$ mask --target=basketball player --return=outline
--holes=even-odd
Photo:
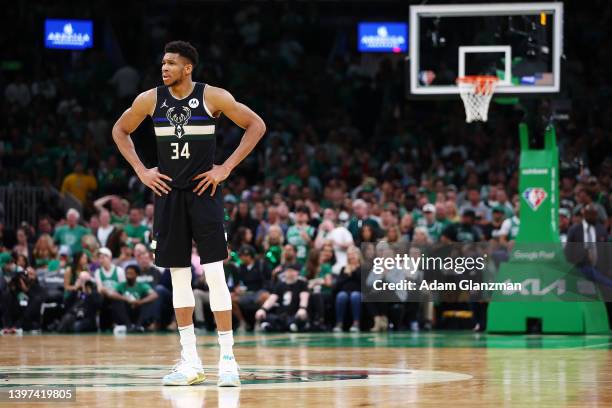
[[[113,127],[113,138],[122,154],[131,165],[141,181],[155,192],[154,235],[156,262],[158,266],[170,268],[173,288],[173,300],[182,348],[180,361],[162,381],[164,385],[191,385],[205,381],[202,365],[196,350],[196,342],[192,317],[195,303],[191,285],[191,242],[195,240],[210,291],[210,305],[216,320],[220,350],[218,386],[240,386],[237,364],[233,354],[231,298],[226,282],[222,262],[228,255],[223,220],[223,206],[221,190],[218,186],[253,149],[265,132],[265,125],[261,118],[246,106],[237,102],[227,90],[192,81],[192,73],[198,61],[198,51],[188,42],[174,41],[165,46],[161,70],[164,85],[138,95],[130,108],[125,111]],[[222,165],[213,165],[216,121],[222,113],[245,130],[242,140],[231,156]],[[138,157],[130,135],[148,115],[153,119],[159,162],[158,167],[146,168]]]

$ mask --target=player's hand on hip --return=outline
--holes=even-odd
[[[206,172],[199,174],[192,179],[195,180],[200,180],[196,187],[193,191],[199,195],[200,195],[209,187],[211,187],[211,191],[210,195],[212,196],[215,194],[217,185],[228,177],[230,173],[229,169],[223,165],[213,165],[212,169]]]
[[[157,195],[168,194],[171,189],[170,186],[163,180],[173,181],[170,177],[159,172],[157,167],[152,167],[154,168],[147,169],[137,174],[143,184],[152,189]]]

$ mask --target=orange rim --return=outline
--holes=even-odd
[[[460,77],[456,79],[457,84],[474,84],[474,93],[482,95],[483,94],[491,94],[494,90],[494,85],[499,81],[498,77],[490,75],[474,75],[468,76]]]

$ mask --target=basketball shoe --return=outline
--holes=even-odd
[[[187,361],[182,355],[180,361],[172,368],[171,373],[163,377],[163,385],[176,386],[193,385],[202,383],[206,379],[203,368],[200,361],[196,362]]]
[[[239,367],[235,360],[234,356],[226,354],[221,356],[219,363],[219,367],[218,380],[217,385],[220,387],[237,387],[241,385],[239,377]]]

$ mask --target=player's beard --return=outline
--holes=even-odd
[[[181,83],[183,79],[184,78],[182,74],[181,75],[178,79],[174,80],[171,84],[168,85],[169,87],[173,87]]]

